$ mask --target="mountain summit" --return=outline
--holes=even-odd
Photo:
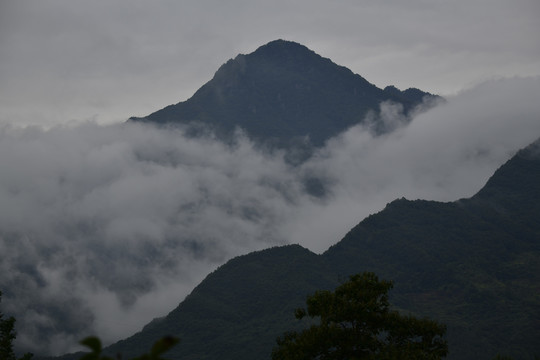
[[[188,100],[165,108],[142,118],[131,118],[132,121],[142,121],[163,124],[205,124],[220,136],[230,136],[237,128],[241,128],[253,139],[279,145],[289,145],[293,141],[308,137],[313,145],[320,146],[329,138],[365,120],[366,114],[371,111],[378,112],[380,102],[389,101],[402,105],[405,114],[421,102],[425,96],[434,96],[416,89],[400,90],[392,86],[382,90],[345,67],[337,65],[330,60],[322,57],[301,44],[283,40],[276,40],[260,47],[253,53],[246,55],[240,54],[220,67],[211,80],[203,86]],[[385,132],[384,125],[376,126],[376,131]]]

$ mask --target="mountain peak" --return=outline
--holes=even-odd
[[[412,109],[423,99],[416,97],[410,97],[397,89],[390,91],[382,90],[345,67],[336,64],[298,43],[281,39],[269,42],[247,55],[241,54],[223,64],[211,80],[203,86],[187,101],[166,107],[144,118],[132,118],[132,120],[145,121],[163,124],[168,123],[184,124],[201,123],[209,127],[218,135],[226,138],[232,136],[237,128],[243,129],[252,139],[280,146],[303,143],[307,138],[312,145],[321,146],[330,138],[365,120],[367,112],[378,113],[380,102],[389,101],[402,104],[405,111]]]
[[[273,52],[286,51],[288,52],[292,50],[298,50],[314,53],[314,52],[305,46],[299,43],[292,41],[281,39],[276,39],[258,47],[253,54],[255,54],[266,51]]]
[[[275,60],[292,59],[297,59],[302,56],[305,57],[315,57],[322,58],[313,51],[301,44],[291,41],[279,39],[270,42],[257,48],[251,55],[252,57],[257,58],[271,59]]]

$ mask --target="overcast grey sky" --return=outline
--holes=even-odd
[[[490,78],[535,75],[540,75],[540,2],[536,0],[484,0],[334,1],[320,0],[276,1],[236,0],[227,1],[117,0],[30,0],[18,1],[0,0],[0,123],[49,125],[91,119],[103,123],[120,122],[133,115],[142,116],[166,106],[186,99],[211,78],[219,66],[239,53],[249,53],[269,41],[279,38],[300,42],[323,56],[349,68],[381,88],[392,83],[402,89],[413,87],[444,95],[451,94]]]

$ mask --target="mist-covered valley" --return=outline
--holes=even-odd
[[[0,288],[3,292],[2,310],[17,318],[17,348],[26,351],[55,354],[76,350],[78,340],[96,332],[108,343],[130,335],[154,318],[168,313],[210,272],[234,256],[276,245],[296,243],[318,253],[327,249],[363,218],[384,208],[387,203],[397,198],[451,201],[470,196],[479,190],[498,167],[517,151],[540,137],[540,77],[493,80],[474,86],[425,111],[418,111],[409,124],[397,104],[382,103],[379,112],[368,115],[371,121],[383,121],[396,130],[383,135],[374,135],[369,126],[359,125],[330,140],[303,163],[295,165],[288,162],[285,150],[270,150],[255,143],[239,129],[233,142],[224,142],[209,134],[196,138],[185,135],[187,128],[136,123],[101,125],[91,122],[43,128],[5,125],[0,129],[0,247],[3,258],[0,264]],[[313,179],[325,190],[317,194],[306,190]]]

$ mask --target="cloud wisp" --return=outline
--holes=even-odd
[[[0,203],[0,244],[3,254],[1,283],[6,295],[6,303],[12,298],[20,329],[20,342],[25,345],[34,344],[42,348],[38,338],[58,345],[57,339],[44,337],[59,328],[77,338],[94,327],[108,340],[121,336],[133,320],[123,309],[139,310],[151,305],[170,310],[181,298],[208,271],[232,256],[286,241],[275,230],[295,201],[295,183],[284,162],[255,151],[247,139],[240,137],[234,146],[225,145],[210,138],[193,140],[185,137],[180,129],[161,129],[135,124],[103,126],[90,123],[74,127],[58,127],[45,131],[36,128],[16,129],[4,128],[0,136]],[[169,286],[183,288],[174,296],[161,297],[165,304],[143,297],[157,290],[170,292]],[[141,326],[157,314],[155,310],[150,317],[131,325]],[[112,321],[105,326],[100,325],[101,320]],[[145,311],[137,311],[140,319]]]
[[[131,335],[154,317],[164,315],[175,307],[204,276],[231,257],[274,245],[296,242],[318,253],[337,242],[349,229],[369,214],[379,211],[389,202],[400,197],[450,201],[473,195],[487,180],[491,174],[515,152],[540,137],[540,103],[535,99],[540,90],[540,78],[516,78],[488,82],[463,92],[436,107],[417,115],[410,124],[383,136],[373,136],[366,128],[358,126],[331,140],[309,160],[298,166],[288,164],[283,153],[268,153],[261,150],[240,133],[233,144],[225,144],[209,136],[196,139],[185,137],[182,128],[160,128],[134,123],[104,126],[92,123],[43,129],[34,127],[20,128],[4,126],[0,132],[0,287],[4,293],[3,311],[17,317],[18,347],[33,351],[44,350],[57,354],[72,350],[79,339],[95,332],[109,342]],[[306,179],[317,179],[325,185],[324,197],[316,197],[305,191]],[[396,124],[401,116],[393,105],[383,104],[380,115],[390,124]]]

